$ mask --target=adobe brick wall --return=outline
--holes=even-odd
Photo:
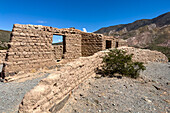
[[[55,66],[56,65],[55,58],[53,51],[54,49],[52,45],[53,35],[55,34],[64,36],[66,40],[65,39],[66,46],[65,44],[66,50],[64,57],[66,59],[73,59],[77,58],[81,56],[81,35],[77,33],[81,32],[80,31],[72,28],[68,29],[61,29],[44,26],[38,25],[28,25],[14,24],[13,29],[11,35],[11,42],[9,43],[10,47],[7,52],[7,57],[5,67],[4,66],[5,72],[5,76],[11,76],[15,75],[20,72],[26,73],[31,72],[34,70],[37,70],[41,68],[50,68]]]
[[[105,49],[104,45],[105,39],[110,38],[113,42],[112,48],[113,48],[115,43],[115,39],[121,43],[122,41],[113,37],[104,36],[100,34],[88,33],[72,28],[65,28],[61,29],[50,27],[38,25],[28,25],[14,24],[13,29],[11,35],[11,42],[9,43],[10,47],[7,52],[7,56],[6,63],[4,68],[5,76],[12,76],[17,74],[20,72],[24,73],[31,72],[37,70],[41,68],[48,68],[55,67],[56,63],[55,61],[62,58],[71,60],[72,59],[76,59],[82,56],[88,56],[92,55],[97,52]],[[53,35],[62,35],[64,40],[63,41],[63,50],[59,47],[53,47],[52,43],[53,37]],[[62,51],[64,51],[63,55],[61,50]]]
[[[76,87],[79,83],[83,82],[83,81],[94,73],[94,69],[102,62],[102,59],[100,58],[102,53],[100,51],[99,53],[95,53],[93,56],[87,57],[81,57],[76,60],[76,61],[68,63],[63,67],[60,70],[60,72],[51,74],[46,78],[40,81],[38,85],[25,95],[23,100],[22,103],[21,105],[20,103],[19,112],[22,113],[31,113],[35,112],[39,113],[43,112],[47,113],[51,112],[49,110],[53,108],[57,103],[65,97],[65,95],[69,94],[72,89]]]
[[[53,49],[54,57],[55,60],[61,60],[63,55],[63,45],[53,45]]]
[[[82,56],[90,56],[97,52],[102,50],[102,35],[91,33],[82,33],[82,46],[81,47],[82,51],[80,52],[82,52]]]
[[[0,50],[0,64],[4,63],[7,51],[8,50]]]
[[[11,76],[16,74],[19,72],[26,72],[24,73],[30,72],[33,70],[38,70],[36,69],[47,67],[49,68],[55,65],[54,56],[53,58],[52,49],[52,36],[53,36],[50,32],[46,32],[46,30],[43,26],[37,25],[26,25],[14,24],[12,32],[11,40],[10,44],[10,48],[8,49],[7,56],[7,61],[5,67],[5,76]]]
[[[102,50],[105,50],[106,48],[106,40],[112,41],[111,42],[111,48],[116,48],[116,42],[118,42],[118,47],[123,46],[127,46],[127,41],[124,40],[119,38],[116,38],[112,36],[102,36]]]
[[[66,39],[66,51],[64,55],[64,59],[75,59],[80,57],[81,55],[82,57],[81,52],[81,35],[79,34],[69,34],[64,36],[67,36],[65,37]]]

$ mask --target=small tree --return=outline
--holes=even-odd
[[[103,56],[103,60],[104,66],[103,64],[102,69],[103,71],[105,76],[112,76],[116,73],[118,73],[124,76],[129,76],[127,77],[135,78],[139,77],[139,73],[141,70],[145,70],[146,69],[142,62],[133,62],[132,59],[133,54],[128,55],[127,53],[126,55],[126,52],[122,50],[114,49],[115,50],[110,50],[110,51],[104,58]]]

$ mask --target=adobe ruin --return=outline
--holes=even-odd
[[[72,28],[67,28],[61,29],[50,27],[39,25],[28,25],[14,24],[13,27],[11,35],[10,43],[9,44],[9,48],[6,53],[5,59],[1,59],[4,63],[3,72],[4,73],[0,76],[4,78],[4,77],[13,76],[21,72],[22,73],[28,73],[41,68],[54,68],[56,65],[56,60],[67,59],[67,60],[76,59],[76,58],[90,56],[99,51],[107,49],[126,45],[126,41],[110,36],[105,36],[101,34],[89,33],[83,32],[79,30]],[[59,35],[63,36],[63,45],[52,45],[53,35]]]

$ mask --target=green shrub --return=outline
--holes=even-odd
[[[135,78],[139,77],[139,73],[141,70],[145,70],[145,67],[142,62],[133,62],[132,60],[132,56],[134,55],[130,54],[131,55],[126,54],[126,52],[122,50],[114,49],[115,50],[110,50],[110,51],[104,58],[103,56],[103,61],[104,65],[102,67],[102,71],[104,72],[104,76],[114,76],[115,73],[118,73],[124,76],[131,77],[131,78]]]

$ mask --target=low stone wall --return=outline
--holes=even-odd
[[[85,79],[94,74],[94,70],[102,64],[102,57],[108,52],[110,52],[107,50],[105,51],[101,51],[96,53],[92,56],[86,57],[81,57],[76,60],[76,61],[68,63],[63,67],[62,67],[58,73],[53,73],[46,78],[40,81],[40,83],[34,88],[29,92],[26,94],[21,104],[20,103],[19,112],[22,113],[43,112],[47,113],[50,112],[54,112],[53,109],[56,105],[58,103],[70,92],[80,83],[84,81],[84,79]],[[128,50],[128,53],[133,53],[135,57],[133,59],[136,61],[141,61],[145,63],[150,61],[157,62],[167,62],[167,59],[165,55],[159,52],[155,51],[146,50],[133,48],[129,47],[123,47],[118,49]]]
[[[168,62],[168,58],[162,53],[157,51],[152,51],[148,49],[142,49],[131,47],[120,47],[117,49],[121,49],[127,51],[128,54],[134,54],[132,58],[134,60],[132,61],[137,61],[145,63],[154,62],[159,62],[166,63]]]
[[[102,61],[101,55],[105,55],[101,53],[103,52],[97,52],[99,53],[95,53],[93,56],[87,57],[82,57],[73,62],[71,62],[67,64],[62,68],[61,67],[60,73],[54,73],[50,75],[46,78],[41,81],[40,82],[36,87],[26,94],[21,104],[20,103],[19,111],[20,113],[24,113],[43,112],[47,113],[49,112],[53,112],[52,110],[57,103],[59,103],[60,99],[61,101],[65,95],[66,95],[74,88],[85,79],[90,76],[94,73],[94,69],[98,67],[99,63],[100,65]]]
[[[61,60],[63,55],[63,45],[53,45],[53,49],[54,57],[55,60]]]
[[[7,50],[0,50],[0,64],[4,63],[6,55]]]

